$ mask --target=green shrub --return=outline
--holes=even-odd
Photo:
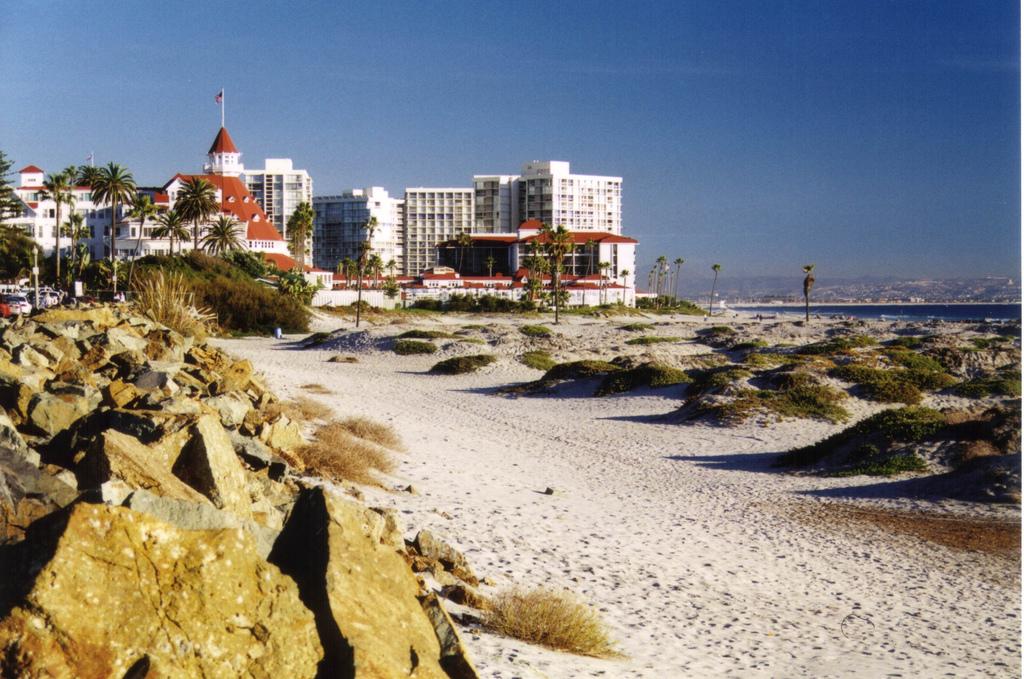
[[[670,343],[677,342],[682,339],[678,337],[660,336],[644,336],[630,339],[625,342],[628,345],[643,345],[643,346],[661,343]]]
[[[717,325],[707,328],[703,328],[696,331],[697,336],[712,337],[718,337],[733,336],[737,334],[736,330],[729,326],[721,325]]]
[[[871,346],[877,343],[873,338],[862,335],[851,335],[853,336],[840,337],[810,344],[799,347],[796,351],[797,354],[808,355],[815,355],[841,353],[845,353],[855,349]]]
[[[447,332],[435,330],[430,330],[414,329],[402,333],[397,337],[401,339],[434,339],[451,338],[455,336]]]
[[[990,337],[980,337],[972,338],[970,341],[974,347],[980,350],[985,350],[999,346],[1009,341],[1009,337],[999,336],[992,336]]]
[[[625,325],[619,327],[620,330],[631,332],[641,332],[646,331],[653,330],[655,326],[653,324],[643,323],[638,322]]]
[[[554,367],[557,363],[546,351],[529,351],[518,357],[519,362],[531,368],[538,370],[547,371]]]
[[[921,391],[915,382],[915,378],[924,378],[907,370],[882,370],[859,364],[848,364],[834,369],[829,373],[835,378],[856,384],[864,390],[864,394],[868,399],[880,402],[914,404],[919,403],[922,397]]]
[[[542,378],[542,380],[564,380],[583,379],[603,376],[607,374],[621,370],[620,366],[608,362],[596,360],[583,360],[558,364],[549,369]]]
[[[548,327],[541,325],[524,325],[519,328],[521,333],[529,337],[548,337],[553,333]]]
[[[905,349],[889,347],[882,352],[895,363],[910,370],[938,372],[944,372],[945,368],[941,363],[931,357]]]
[[[915,454],[891,455],[890,456],[878,455],[854,466],[836,471],[831,475],[839,477],[844,477],[861,475],[874,476],[890,476],[905,472],[920,472],[927,471],[927,466],[924,460]]]
[[[903,337],[899,337],[889,341],[887,346],[894,347],[900,347],[908,349],[916,349],[922,346],[924,342],[920,337],[905,336]]]
[[[642,387],[661,387],[692,382],[692,378],[685,371],[653,362],[641,365],[636,367],[607,374],[595,392],[595,396],[604,396],[612,394],[627,392]]]
[[[747,355],[743,358],[743,363],[749,366],[757,368],[769,368],[781,365],[794,363],[797,359],[789,355],[771,352],[766,352],[762,353],[754,352]]]
[[[837,404],[847,396],[843,393],[826,385],[810,384],[800,384],[775,392],[768,392],[770,396],[763,397],[769,410],[786,417],[820,419],[835,423],[846,421],[849,417],[849,412]]]
[[[429,342],[416,340],[405,339],[401,339],[396,342],[393,350],[396,354],[403,355],[430,354],[435,353],[437,349],[435,345]]]
[[[456,340],[462,343],[466,343],[480,345],[485,345],[489,343],[485,340],[480,338],[465,337],[461,337]]]
[[[137,261],[136,276],[163,271],[169,274],[180,274],[195,297],[195,305],[209,309],[215,315],[217,324],[226,331],[245,334],[250,333],[270,334],[278,327],[289,333],[308,332],[309,311],[303,304],[294,298],[252,278],[243,270],[220,258],[193,251],[180,256],[147,256]]]
[[[755,340],[746,341],[735,344],[731,347],[733,350],[740,351],[748,351],[761,348],[765,348],[769,345],[763,340],[757,339]]]
[[[691,394],[701,394],[713,389],[723,388],[737,381],[751,377],[752,373],[744,368],[732,365],[706,369],[692,369],[689,374],[693,380],[690,390]]]
[[[954,387],[954,392],[963,397],[976,399],[999,396],[1008,397],[1021,397],[1021,383],[1019,375],[1004,375],[976,378],[962,382]]]
[[[441,361],[434,365],[430,370],[430,373],[451,375],[471,373],[496,361],[496,356],[492,355],[481,354],[481,355],[458,356]]]
[[[776,466],[807,466],[815,464],[831,454],[859,439],[873,438],[881,448],[886,449],[897,443],[912,443],[919,442],[939,432],[945,425],[945,417],[940,411],[918,406],[911,406],[902,408],[886,410],[869,417],[855,425],[813,444],[794,449],[780,456],[776,462]]]

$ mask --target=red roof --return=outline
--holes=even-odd
[[[29,165],[19,170],[19,173],[43,173],[44,171],[40,168],[34,165]]]
[[[637,243],[638,241],[634,239],[603,232],[577,231],[570,232],[574,244],[579,245],[584,245],[589,241],[593,241],[596,243]],[[541,243],[545,243],[549,240],[546,234],[538,234],[525,237],[520,242],[526,243],[535,241]]]
[[[520,224],[519,229],[534,229],[538,230],[542,229],[544,225],[542,221],[535,219],[531,219],[525,221]]]
[[[207,154],[220,153],[239,153],[239,152],[225,127],[221,127],[210,148]]]
[[[289,271],[298,267],[298,262],[290,256],[280,253],[272,253],[264,252],[262,254],[265,259],[273,264],[279,269],[283,271]],[[309,272],[314,270],[310,265],[304,265],[304,271]]]
[[[228,176],[216,174],[198,175],[188,175],[179,173],[161,188],[167,189],[175,180],[187,181],[193,178],[201,178],[208,181],[221,191],[221,212],[234,216],[239,221],[247,224],[247,240],[281,241],[283,239],[262,208],[251,194],[239,177]]]

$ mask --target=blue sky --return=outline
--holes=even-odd
[[[0,54],[5,74],[0,101],[0,147],[20,166],[32,162],[48,170],[83,161],[88,153],[127,165],[141,183],[161,184],[176,172],[197,169],[220,121],[214,94],[226,88],[228,127],[251,167],[268,157],[290,157],[313,174],[317,194],[364,186],[468,185],[473,173],[515,173],[528,159],[568,159],[578,173],[623,175],[625,232],[640,239],[640,273],[660,254],[684,258],[695,276],[719,261],[730,276],[800,274],[800,265],[815,261],[819,279],[866,274],[945,277],[988,274],[1017,275],[1020,265],[1020,6],[1013,2],[787,2],[706,1],[702,2],[602,2],[214,3],[72,2],[6,3],[0,7]]]

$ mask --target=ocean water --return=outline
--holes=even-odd
[[[839,316],[852,317],[857,319],[922,321],[931,320],[948,320],[955,321],[978,320],[1021,321],[1021,304],[943,304],[869,305],[819,305],[811,304],[810,311],[812,316],[826,317]],[[729,307],[730,309],[769,316],[776,315],[804,315],[803,305],[738,305]]]

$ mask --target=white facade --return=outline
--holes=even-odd
[[[264,210],[271,221],[280,233],[287,239],[287,222],[299,204],[305,202],[312,203],[313,191],[313,181],[306,170],[294,169],[292,160],[267,158],[263,169],[249,169],[244,171],[244,178],[247,188]]]
[[[346,257],[355,261],[359,257],[361,243],[366,241],[366,225],[371,217],[376,217],[377,227],[369,244],[373,254],[379,255],[386,265],[394,260],[396,272],[403,272],[405,263],[404,248],[404,227],[403,200],[389,196],[388,191],[381,187],[370,187],[363,189],[354,189],[338,195],[318,196],[313,198],[313,206],[316,213],[313,236],[315,246],[313,261],[317,267],[333,272]]]
[[[569,161],[535,161],[525,164],[518,180],[519,188],[519,217],[521,221],[535,219],[553,226],[561,225],[572,231],[598,231],[620,234],[622,230],[622,177],[571,174]]]
[[[478,233],[503,233],[514,232],[520,224],[519,213],[519,177],[515,175],[474,175],[473,180],[475,205],[474,210],[475,222],[474,231]]]
[[[418,187],[406,189],[404,210],[405,218],[405,259],[404,274],[413,275],[433,266],[437,260],[437,244],[455,238],[462,233],[471,233],[474,229],[474,188],[432,188]]]
[[[45,175],[44,170],[34,166],[27,166],[18,173],[19,181],[14,190],[16,195],[26,205],[21,215],[6,219],[4,223],[20,228],[33,237],[42,250],[44,258],[50,256],[56,248],[56,204],[53,198],[43,198]],[[71,205],[61,204],[61,221],[66,224],[73,213],[82,214],[88,233],[81,242],[86,244],[93,259],[105,258],[109,242],[109,234],[111,206],[95,203],[92,199],[90,186],[75,186],[70,190],[74,201]],[[62,252],[66,256],[72,246],[69,237],[61,237]],[[119,204],[116,222],[120,223],[130,207]]]

